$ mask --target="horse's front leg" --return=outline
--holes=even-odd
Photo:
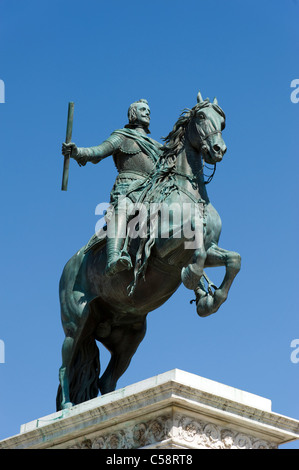
[[[183,268],[181,272],[181,278],[183,283],[185,287],[192,290],[196,289],[201,278],[203,274],[207,253],[204,248],[198,248],[194,253],[192,261],[188,266]]]
[[[238,253],[226,250],[214,244],[208,249],[205,263],[205,267],[212,267],[225,266],[226,270],[224,278],[219,288],[215,289],[214,293],[209,292],[202,296],[202,290],[199,291],[195,290],[197,297],[197,313],[201,316],[207,316],[217,311],[227,298],[229,291],[234,279],[240,270],[241,266],[241,257]]]

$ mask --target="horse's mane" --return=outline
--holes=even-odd
[[[162,158],[166,164],[166,162],[171,166],[175,165],[176,158],[180,150],[183,146],[186,128],[191,119],[202,109],[206,107],[211,106],[225,119],[225,115],[223,111],[216,103],[212,102],[211,103],[208,97],[207,99],[198,103],[191,109],[185,108],[187,109],[183,110],[179,118],[173,127],[172,131],[167,136],[162,138],[165,143],[163,147],[163,156]]]

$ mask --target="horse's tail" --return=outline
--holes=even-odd
[[[75,405],[97,397],[99,392],[99,380],[100,368],[99,351],[95,339],[88,335],[78,346],[70,369],[69,384],[70,401]],[[61,409],[61,403],[62,399],[61,390],[61,385],[59,385],[56,400],[56,405],[57,411]]]
[[[72,373],[70,379],[70,399],[73,404],[78,404],[91,399],[97,397],[99,392],[99,383],[100,368],[99,351],[94,337],[88,336],[81,343],[73,362],[72,368]]]

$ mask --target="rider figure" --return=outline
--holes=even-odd
[[[127,197],[132,203],[136,202],[136,194],[140,185],[147,179],[154,169],[160,157],[162,145],[149,137],[150,109],[147,100],[142,99],[131,104],[128,111],[128,117],[129,123],[121,129],[115,131],[101,144],[95,147],[79,148],[73,143],[62,143],[62,155],[74,158],[80,166],[84,166],[87,162],[97,163],[108,156],[112,155],[117,169],[119,173],[111,192],[110,201],[114,209],[113,230],[108,231],[107,242],[107,259],[106,274],[111,276],[123,270],[133,268],[130,256],[123,248],[128,219],[127,212],[122,209],[118,203],[121,197]],[[113,236],[108,235],[113,232]]]

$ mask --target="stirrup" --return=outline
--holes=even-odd
[[[130,256],[129,257],[128,253],[122,252],[118,257],[107,263],[107,266],[105,272],[106,275],[109,276],[115,275],[117,273],[125,270],[129,270],[133,268],[133,267]]]

